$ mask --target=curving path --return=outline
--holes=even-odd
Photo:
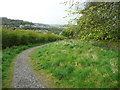
[[[44,88],[44,87],[41,83],[39,79],[38,81],[38,79],[33,73],[32,69],[28,66],[28,62],[26,61],[30,58],[28,56],[31,51],[40,47],[42,47],[47,45],[49,44],[44,44],[46,45],[37,46],[26,50],[21,53],[17,56],[15,61],[14,64],[14,74],[12,82],[12,88]]]

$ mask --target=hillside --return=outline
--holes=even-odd
[[[59,33],[62,29],[62,25],[53,25],[38,23],[34,23],[27,21],[21,20],[9,19],[5,17],[2,17],[2,26],[6,28],[13,28],[14,30],[20,28],[20,29],[31,30],[47,30],[45,31],[54,33],[59,34]],[[42,31],[37,31],[40,32]]]
[[[33,25],[33,23],[31,22],[21,20],[9,19],[5,17],[1,17],[2,19],[2,25],[5,26],[16,26],[30,24],[28,25]]]
[[[113,50],[107,49],[103,47],[94,46],[91,42],[76,40],[64,40],[62,41],[56,42],[49,45],[45,47],[37,49],[32,52],[31,57],[32,61],[31,62],[32,66],[36,72],[36,74],[40,77],[47,87],[51,87],[58,88],[56,87],[65,88],[113,88],[118,87],[118,52],[117,50]]]

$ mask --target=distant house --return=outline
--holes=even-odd
[[[25,24],[25,26],[32,26],[29,24]]]
[[[33,30],[36,32],[41,33],[48,32],[48,30]]]
[[[23,28],[25,26],[23,25],[19,25],[19,28]]]

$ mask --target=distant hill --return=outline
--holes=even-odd
[[[9,19],[5,17],[1,17],[2,19],[2,25],[5,26],[18,26],[22,25],[29,26],[35,25],[39,26],[43,25],[41,26],[48,26],[46,24],[34,23],[27,21],[20,20],[16,19]]]
[[[22,25],[28,24],[33,25],[33,23],[31,22],[20,20],[9,19],[5,17],[2,17],[2,25],[8,25],[12,26],[17,25],[15,26]]]
[[[9,19],[5,17],[1,17],[2,19],[2,26],[6,28],[13,28],[14,30],[18,28],[24,29],[27,30],[48,30],[50,32],[58,34],[62,29],[62,25],[53,25],[38,23],[34,23],[27,21],[20,20],[16,19],[18,20],[13,19]]]

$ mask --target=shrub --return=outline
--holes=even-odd
[[[10,30],[12,29],[9,30],[4,28],[2,31],[2,47],[4,48],[13,46],[24,45],[32,44],[36,43],[49,42],[59,40],[65,39],[65,37],[57,35],[50,33],[39,33],[32,31],[28,30],[30,31],[20,30]]]

